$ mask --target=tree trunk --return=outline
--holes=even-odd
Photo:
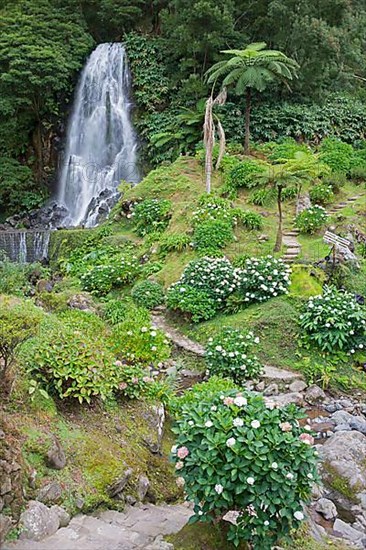
[[[250,150],[250,122],[251,100],[251,89],[247,87],[246,96],[246,101],[245,122],[245,134],[244,149],[244,153],[249,156]]]
[[[274,250],[274,252],[278,252],[281,250],[282,244],[282,225],[283,221],[282,204],[282,186],[278,185],[277,188],[277,201],[279,218],[277,235]]]

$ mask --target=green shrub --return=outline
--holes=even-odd
[[[332,190],[334,193],[338,193],[341,189],[341,188],[345,186],[347,182],[347,177],[345,173],[339,172],[334,172],[329,176],[325,176],[322,181],[323,185],[327,186],[331,186]]]
[[[144,307],[148,309],[152,309],[158,306],[163,304],[165,300],[165,294],[164,289],[161,285],[157,283],[152,281],[147,280],[142,282],[137,283],[132,289],[131,294],[133,300],[137,306]]]
[[[23,300],[13,297],[0,295],[0,379],[5,375],[13,362],[16,354],[21,344],[36,334],[43,315],[42,310],[35,307],[31,301],[27,300]]]
[[[170,200],[153,198],[154,199],[146,199],[139,203],[137,203],[133,210],[132,216],[137,233],[141,236],[157,231],[161,232],[165,230],[169,222],[171,215],[171,204]]]
[[[235,221],[234,216],[234,211],[229,200],[209,194],[205,194],[199,198],[198,208],[193,212],[192,221],[192,226],[195,227],[205,222],[218,220],[232,224]]]
[[[349,174],[351,179],[357,183],[362,183],[366,181],[366,164],[363,166],[355,166],[351,168]]]
[[[215,299],[220,305],[224,300],[235,288],[234,270],[230,262],[227,258],[216,258],[204,257],[189,263],[184,270],[179,282],[181,286],[180,292],[183,293],[184,286],[192,287],[204,292],[209,296]]]
[[[31,340],[23,351],[24,363],[30,376],[39,383],[50,395],[54,395],[62,399],[70,398],[76,399],[81,403],[85,401],[89,403],[94,398],[106,399],[118,388],[120,369],[115,363],[115,358],[109,349],[104,335],[94,330],[92,336],[89,331],[79,330],[74,326],[54,320],[48,325],[44,326],[39,335]]]
[[[361,350],[366,349],[366,308],[357,303],[353,294],[331,287],[325,287],[322,295],[315,296],[310,298],[300,317],[300,325],[306,336],[307,341],[315,344],[323,351],[333,352],[340,351],[349,351],[354,354],[359,348]]]
[[[164,235],[159,239],[159,253],[166,254],[172,252],[181,252],[189,248],[191,243],[191,239],[189,235],[180,233]]]
[[[165,335],[162,331],[157,329],[151,324],[148,312],[140,309],[132,309],[124,321],[115,326],[112,334],[113,350],[121,361],[126,361],[133,364],[137,363],[143,366],[157,365],[161,362],[169,358],[171,351],[170,345]]]
[[[167,295],[167,304],[170,309],[179,311],[185,314],[189,314],[190,319],[195,323],[210,319],[216,315],[217,309],[217,304],[215,299],[207,292],[185,284],[186,283],[179,282],[172,285],[169,289]]]
[[[98,265],[93,267],[81,276],[81,281],[82,289],[97,295],[103,295],[109,293],[113,287],[118,287],[132,281],[136,276],[139,270],[139,264],[136,256],[127,255],[118,257],[114,263],[107,265]]]
[[[245,211],[239,209],[235,209],[237,219],[238,219],[243,226],[249,230],[259,230],[263,228],[263,216],[255,212],[249,210]]]
[[[150,377],[148,371],[144,368],[138,365],[131,365],[118,361],[121,371],[120,382],[118,388],[120,394],[124,397],[131,399],[139,399],[145,395],[146,395],[149,385],[154,383],[154,379]]]
[[[262,372],[262,366],[257,357],[251,352],[254,345],[259,343],[259,338],[256,338],[252,332],[246,333],[236,329],[230,328],[223,328],[214,338],[210,338],[206,347],[205,355],[207,367],[207,374],[220,376],[233,379],[235,383],[239,384],[248,379],[255,378]]]
[[[327,185],[323,183],[319,183],[314,186],[310,189],[310,199],[317,204],[325,205],[333,201],[334,196],[333,193],[333,189],[331,185]]]
[[[287,200],[292,200],[296,198],[298,194],[298,190],[297,188],[293,186],[291,186],[283,188],[281,197],[281,201],[283,202]]]
[[[104,317],[110,324],[115,325],[123,321],[127,314],[130,304],[126,301],[115,299],[106,302],[103,313],[104,313]]]
[[[309,153],[309,148],[306,144],[300,143],[291,138],[287,138],[282,141],[278,143],[270,144],[272,145],[270,153],[268,157],[273,162],[284,160],[295,159],[296,153],[300,152]]]
[[[250,160],[245,160],[231,169],[227,177],[226,183],[228,187],[233,189],[244,188],[250,188],[254,187],[258,185],[258,177],[263,171],[261,165],[254,161]]]
[[[169,405],[170,410],[176,418],[180,417],[184,407],[194,404],[198,401],[209,400],[213,398],[219,392],[224,392],[232,390],[240,391],[240,388],[229,378],[224,378],[213,375],[206,382],[194,384],[193,386],[180,395],[173,398]]]
[[[308,233],[312,234],[319,230],[326,223],[328,216],[324,208],[318,205],[314,205],[304,210],[298,214],[295,220],[295,226],[299,229],[301,233]]]
[[[320,149],[320,159],[331,168],[332,172],[340,173],[338,172],[348,173],[351,167],[351,161],[354,154],[354,151],[352,146],[335,138],[327,138],[322,141]]]
[[[2,257],[0,250],[0,294],[4,294],[22,296],[27,295],[32,289],[32,283],[42,278],[48,278],[50,274],[48,269],[38,264],[22,264],[11,262],[5,257]]]
[[[293,404],[280,409],[267,406],[261,396],[235,390],[198,392],[196,388],[195,399],[183,404],[177,413],[177,422],[173,430],[177,435],[176,443],[172,449],[172,457],[178,477],[177,483],[184,488],[187,499],[194,503],[194,521],[214,522],[219,520],[230,510],[236,510],[237,522],[229,526],[228,539],[238,546],[241,541],[249,541],[254,548],[268,550],[293,529],[298,527],[304,517],[303,504],[310,500],[312,484],[317,478],[315,454],[311,446],[313,438],[297,421],[304,416]]]
[[[291,283],[290,279],[291,269],[282,259],[277,259],[269,255],[262,258],[249,258],[245,260],[243,267],[235,269],[237,294],[242,298],[244,304],[254,302],[262,302],[279,295],[288,293],[288,289]]]
[[[224,248],[229,243],[233,241],[234,235],[231,222],[223,221],[219,219],[203,222],[196,226],[194,231],[193,238],[194,247],[203,255],[214,255],[219,250]]]
[[[255,205],[260,206],[268,206],[272,204],[275,198],[275,195],[272,188],[264,188],[262,189],[258,189],[252,192],[249,198],[250,202]]]

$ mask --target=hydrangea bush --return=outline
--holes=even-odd
[[[315,203],[323,205],[327,204],[332,201],[334,197],[333,190],[332,186],[325,183],[320,183],[310,188],[310,197],[311,201],[315,202]]]
[[[209,194],[204,194],[199,200],[198,208],[193,212],[192,221],[192,226],[195,227],[203,222],[219,220],[225,221],[231,224],[235,223],[235,219],[232,207],[229,200]]]
[[[91,339],[89,332],[82,330],[77,330],[70,325],[54,321],[49,326],[43,326],[39,336],[29,341],[24,349],[24,363],[30,376],[42,385],[48,393],[62,399],[69,398],[76,399],[81,403],[85,401],[90,403],[93,398],[107,398],[118,388],[120,369],[115,363],[115,357],[108,347],[104,335],[96,332]]]
[[[248,258],[241,262],[241,267],[234,268],[227,258],[218,258],[206,257],[190,262],[183,272],[180,280],[169,288],[167,295],[167,303],[169,308],[193,314],[191,319],[195,322],[213,317],[216,312],[227,307],[234,300],[235,304],[240,303],[240,307],[255,301],[263,301],[287,292],[290,284],[290,274],[291,270],[282,260],[268,256],[261,258]],[[207,299],[207,308],[204,306]]]
[[[328,215],[324,207],[318,205],[314,205],[304,210],[296,216],[295,223],[296,227],[300,230],[301,233],[307,233],[312,234],[319,230],[327,221]]]
[[[146,199],[136,205],[133,210],[132,214],[137,233],[142,236],[155,231],[163,231],[168,225],[171,214],[171,204],[170,200],[154,198],[155,199]]]
[[[136,276],[139,270],[139,264],[136,256],[122,255],[111,264],[103,265],[98,265],[91,268],[81,276],[81,283],[82,289],[93,294],[102,295],[107,294],[113,287],[117,287],[132,281]]]
[[[235,270],[238,292],[242,295],[244,302],[262,302],[281,294],[288,293],[288,288],[290,285],[290,280],[291,268],[281,259],[277,259],[269,255],[261,258],[247,258],[243,267]]]
[[[170,357],[171,350],[169,342],[165,334],[150,323],[149,317],[141,314],[137,311],[134,312],[130,312],[129,316],[125,320],[114,327],[112,337],[113,347],[114,351],[120,360],[125,360],[131,363],[138,363],[144,366],[154,366]]]
[[[299,527],[304,517],[303,503],[309,499],[313,482],[317,479],[315,452],[312,448],[313,438],[307,430],[299,425],[298,420],[304,416],[293,404],[278,410],[271,403],[266,404],[261,396],[230,389],[225,391],[217,390],[211,385],[206,392],[199,391],[202,384],[191,390],[193,395],[188,403],[183,402],[177,413],[177,421],[174,431],[177,435],[176,445],[171,450],[177,476],[177,484],[183,488],[187,499],[194,503],[194,515],[190,521],[212,522],[221,520],[228,511],[235,511],[236,525],[230,524],[227,538],[237,545],[242,541],[249,541],[255,549],[268,550],[282,537],[288,535],[291,529]]]
[[[193,322],[199,322],[200,320],[212,318],[218,310],[224,307],[227,296],[234,290],[236,286],[233,267],[227,258],[215,258],[205,257],[190,262],[186,267],[179,281],[171,285],[167,294],[167,303],[169,308],[191,314]]]
[[[146,280],[138,283],[132,288],[131,295],[133,300],[137,306],[144,307],[148,309],[152,309],[164,303],[165,299],[165,295],[164,288],[160,284],[153,281]]]
[[[348,292],[331,287],[325,287],[322,295],[311,297],[308,301],[303,312],[300,316],[300,325],[304,332],[306,340],[314,343],[323,351],[331,352],[338,351],[348,351],[353,354],[357,351],[366,349],[366,308],[356,302],[354,295]]]
[[[257,357],[253,354],[252,349],[255,345],[259,343],[259,338],[254,336],[253,332],[246,332],[227,327],[221,330],[214,338],[210,338],[206,347],[205,354],[208,374],[231,378],[235,382],[239,384],[245,380],[251,378],[256,378],[262,370],[262,366]]]

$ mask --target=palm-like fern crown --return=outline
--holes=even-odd
[[[297,77],[296,71],[299,66],[296,61],[288,57],[283,53],[279,51],[266,49],[266,42],[249,44],[244,50],[226,50],[221,53],[231,55],[229,59],[218,62],[209,69],[206,74],[209,83],[215,82],[219,79],[224,76],[223,86],[229,86],[236,83],[235,90],[238,94],[242,94],[246,88],[253,88],[261,92],[264,90],[269,82],[278,79],[286,83]]]

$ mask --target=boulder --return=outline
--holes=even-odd
[[[306,391],[304,397],[306,402],[310,404],[310,405],[314,405],[322,403],[326,398],[326,394],[325,393],[319,386],[315,385],[311,385]]]
[[[71,518],[69,514],[63,507],[56,505],[55,505],[50,508],[51,510],[56,512],[59,518],[60,526],[60,528],[68,526],[70,522]]]
[[[331,419],[335,422],[336,426],[341,425],[349,425],[350,421],[354,418],[353,417],[349,412],[342,410],[338,410],[331,415]]]
[[[337,518],[334,523],[333,528],[334,532],[340,535],[344,538],[352,542],[356,543],[360,543],[364,536],[361,531],[355,529],[347,523]]]
[[[45,504],[54,503],[58,502],[62,495],[62,490],[61,485],[57,482],[50,482],[41,488],[37,496],[37,500]]]
[[[314,507],[316,511],[322,515],[325,519],[330,520],[334,519],[336,518],[338,514],[337,509],[334,503],[330,500],[326,498],[320,498],[316,503]]]
[[[150,486],[150,482],[148,478],[145,476],[141,476],[139,477],[137,493],[138,495],[138,499],[142,502],[145,498],[147,493]]]
[[[366,419],[360,416],[355,416],[350,420],[349,425],[352,430],[355,430],[362,433],[362,434],[366,435]]]
[[[65,467],[67,462],[65,453],[61,446],[61,445],[57,439],[55,439],[53,444],[47,453],[47,463],[49,467],[57,470],[61,470]]]
[[[263,394],[266,396],[269,396],[278,395],[279,391],[278,385],[276,383],[272,383],[264,390]]]
[[[2,543],[3,543],[8,533],[12,527],[12,521],[10,517],[2,514],[0,514],[0,548],[2,547]]]
[[[334,482],[337,481],[337,486],[343,487],[342,494],[342,505],[344,508],[344,500],[349,501],[346,508],[351,509],[355,502],[359,502],[364,507],[362,503],[362,496],[366,490],[366,464],[365,460],[366,452],[366,436],[359,432],[355,431],[342,431],[334,434],[323,445],[318,447],[319,455],[322,461],[323,476],[326,481],[334,486]],[[334,495],[331,500],[335,501]]]
[[[54,534],[59,529],[60,523],[59,515],[56,511],[49,508],[41,502],[35,501],[30,501],[25,511],[21,514],[20,519],[21,532],[20,539],[27,539],[39,541],[47,536]]]
[[[291,383],[289,387],[289,391],[292,392],[298,393],[304,391],[307,387],[307,385],[305,381],[301,380],[295,380],[295,381]]]
[[[68,300],[67,305],[72,309],[76,309],[84,311],[95,312],[95,308],[92,300],[89,296],[82,294],[78,294],[74,295]]]

